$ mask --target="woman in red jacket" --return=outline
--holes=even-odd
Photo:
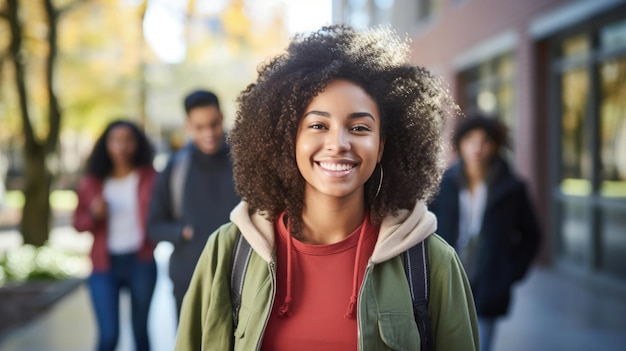
[[[94,238],[91,254],[93,271],[88,280],[88,284],[98,326],[99,335],[97,350],[115,350],[119,333],[119,298],[121,288],[127,288],[130,293],[132,308],[132,325],[137,351],[150,350],[147,329],[147,320],[150,304],[156,281],[156,266],[153,255],[154,244],[148,241],[146,233],[146,217],[152,187],[156,173],[152,166],[154,152],[152,146],[144,133],[133,123],[126,121],[117,121],[110,123],[96,143],[88,161],[86,175],[81,179],[78,189],[78,204],[74,215],[73,224],[77,231],[90,231]]]

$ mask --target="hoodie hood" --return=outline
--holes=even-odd
[[[372,263],[381,263],[398,255],[422,241],[436,231],[437,223],[435,215],[428,211],[423,201],[418,201],[412,210],[399,210],[395,215],[384,218],[381,224],[378,239],[371,257]],[[250,213],[249,205],[243,200],[233,210],[230,215],[230,220],[235,223],[254,251],[266,262],[272,261],[275,244],[275,232],[273,219],[261,212]]]

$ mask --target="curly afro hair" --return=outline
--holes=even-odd
[[[150,141],[144,132],[133,122],[129,120],[120,119],[110,122],[96,142],[88,159],[87,163],[86,172],[100,179],[104,179],[112,173],[113,169],[113,163],[110,157],[107,147],[107,140],[112,130],[120,126],[128,128],[132,131],[137,143],[137,148],[132,161],[135,167],[151,165],[154,157],[154,149]]]
[[[458,122],[455,129],[452,140],[453,145],[456,151],[460,151],[460,144],[462,139],[470,132],[477,129],[483,130],[487,135],[490,140],[494,143],[498,152],[502,149],[510,146],[507,127],[494,115],[490,115],[480,112],[472,112]]]
[[[373,222],[379,224],[386,215],[393,214],[400,209],[413,209],[417,200],[428,200],[438,188],[443,168],[441,132],[444,116],[458,109],[445,88],[442,80],[430,74],[426,69],[409,65],[409,47],[407,42],[400,39],[394,31],[386,27],[379,27],[360,32],[344,25],[325,26],[311,34],[296,34],[285,52],[259,68],[257,81],[249,85],[238,97],[239,109],[229,137],[233,161],[236,190],[249,205],[251,211],[259,211],[270,219],[285,210],[291,219],[291,235],[298,237],[302,229],[301,219],[305,181],[299,172],[295,158],[295,137],[303,114],[309,102],[333,80],[344,79],[359,85],[377,102],[381,116],[381,138],[386,138],[381,164],[384,176],[380,193],[376,194],[381,174],[378,166],[365,185],[365,205]]]

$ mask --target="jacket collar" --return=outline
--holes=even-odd
[[[488,207],[495,203],[513,187],[517,185],[517,180],[508,164],[501,156],[496,156],[491,164],[489,171],[485,180],[488,188],[488,192],[487,207]],[[450,168],[450,174],[455,184],[459,190],[466,187],[467,181],[464,171],[463,161],[461,159]]]
[[[422,241],[435,231],[437,227],[437,223],[435,215],[427,210],[424,202],[418,201],[412,210],[403,209],[397,211],[396,215],[389,215],[382,221],[378,238],[371,259],[373,263],[383,262],[396,256]],[[261,212],[250,213],[249,205],[243,200],[233,210],[230,215],[230,220],[237,225],[242,234],[250,244],[254,251],[266,262],[272,262],[275,245],[274,220]]]

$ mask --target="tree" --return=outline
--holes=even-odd
[[[26,201],[20,226],[25,243],[40,245],[47,241],[51,219],[49,196],[52,187],[73,187],[93,141],[111,119],[120,118],[134,119],[152,131],[151,136],[161,137],[161,127],[167,132],[180,130],[181,117],[180,98],[187,90],[200,86],[218,90],[227,113],[234,109],[235,97],[256,74],[255,68],[262,59],[277,52],[286,42],[285,29],[278,15],[248,18],[247,2],[232,0],[225,2],[223,12],[203,13],[198,1],[186,0],[180,14],[185,21],[187,56],[184,62],[173,64],[160,62],[152,47],[146,44],[143,28],[147,8],[158,3],[145,0],[0,0],[0,135],[0,145],[21,152],[22,158],[15,157],[13,165],[22,177],[10,183],[24,191]]]
[[[29,96],[27,90],[25,43],[26,38],[23,32],[25,17],[23,13],[25,5],[17,0],[7,0],[0,16],[8,21],[10,30],[10,41],[8,51],[8,59],[13,66],[14,80],[19,100],[20,114],[24,138],[24,147],[23,151],[25,184],[24,189],[25,200],[20,227],[25,244],[42,245],[47,241],[50,229],[51,213],[49,198],[52,180],[52,174],[49,165],[56,152],[59,139],[61,120],[61,109],[54,89],[55,67],[57,55],[58,25],[62,15],[80,3],[87,0],[76,0],[58,8],[54,5],[52,0],[43,0],[43,11],[45,19],[46,28],[44,40],[47,45],[47,51],[44,68],[45,73],[43,81],[47,99],[47,123],[48,129],[42,137],[35,131],[29,106]]]

